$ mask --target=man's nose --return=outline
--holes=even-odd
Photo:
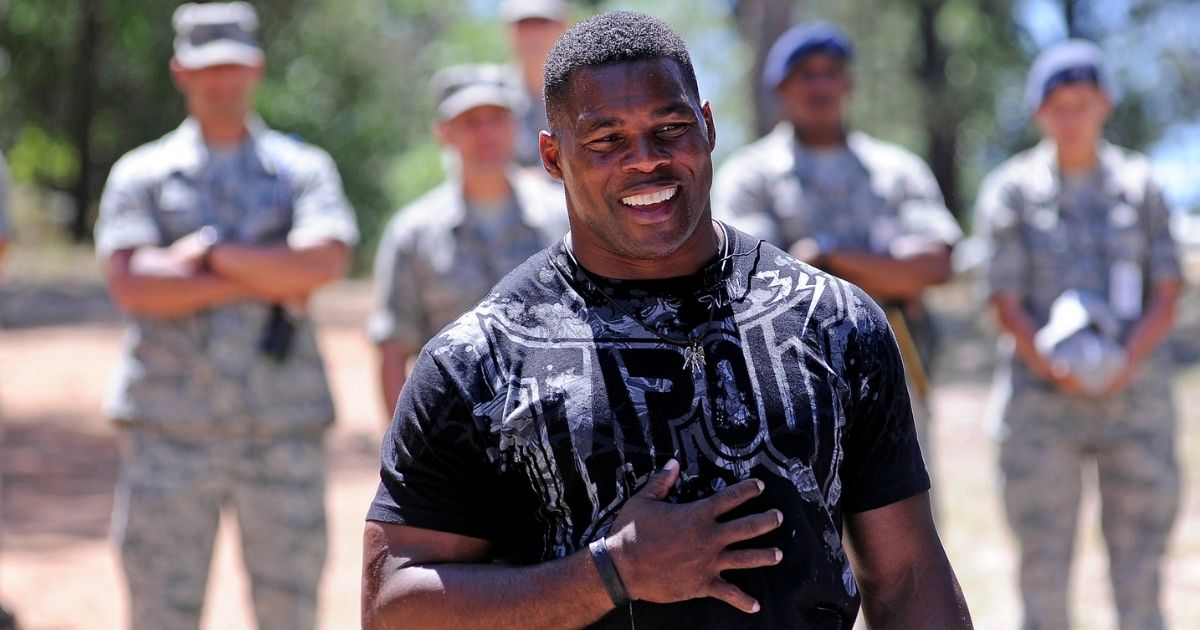
[[[656,141],[653,137],[644,137],[638,136],[631,141],[629,150],[622,166],[627,170],[649,173],[670,162],[670,156]]]

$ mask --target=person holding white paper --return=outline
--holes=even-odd
[[[1180,487],[1173,435],[1176,421],[1171,396],[1173,368],[1169,350],[1162,342],[1170,332],[1183,285],[1175,246],[1168,228],[1170,214],[1145,156],[1104,142],[1103,128],[1112,111],[1112,88],[1098,47],[1074,39],[1045,50],[1031,66],[1025,99],[1045,137],[1041,143],[1001,164],[985,181],[976,204],[977,232],[986,238],[991,250],[984,281],[1002,333],[1002,349],[1007,358],[997,381],[1002,400],[999,454],[1006,512],[1019,544],[1019,577],[1023,608],[1022,628],[1068,628],[1069,575],[1084,468],[1096,467],[1102,524],[1121,629],[1162,628],[1159,567],[1178,507]]]

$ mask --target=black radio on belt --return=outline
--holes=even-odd
[[[281,304],[277,304],[272,307],[270,315],[263,332],[259,347],[260,352],[266,357],[276,362],[281,363],[285,361],[290,352],[295,331],[296,325],[291,314]]]

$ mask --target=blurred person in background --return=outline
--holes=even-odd
[[[382,391],[389,420],[410,364],[424,344],[442,328],[473,307],[498,280],[530,256],[562,237],[567,231],[567,217],[561,189],[546,179],[519,168],[513,159],[520,114],[527,105],[524,96],[506,80],[505,68],[492,65],[462,65],[441,70],[430,82],[437,101],[434,133],[447,152],[447,181],[398,211],[385,228],[375,258],[375,309],[369,322],[369,334],[380,350]]]
[[[543,90],[544,69],[547,56],[554,43],[568,27],[570,11],[565,0],[502,0],[499,9],[500,16],[506,22],[515,63],[511,69],[513,82],[524,92],[528,105],[518,116],[518,126],[515,154],[517,163],[541,175],[545,175],[539,152],[539,133],[548,127]]]
[[[1174,444],[1175,412],[1172,401],[1173,366],[1169,350],[1161,343],[1170,332],[1183,285],[1174,242],[1168,228],[1169,212],[1145,156],[1107,143],[1103,138],[1104,126],[1112,111],[1112,86],[1100,51],[1094,44],[1074,39],[1049,48],[1037,57],[1028,75],[1025,100],[1043,134],[1043,142],[1000,165],[984,181],[976,206],[977,231],[986,238],[991,252],[984,277],[993,312],[1004,335],[997,393],[1000,402],[1000,467],[1007,518],[1018,540],[1023,628],[1067,628],[1069,583],[1082,484],[1096,470],[1103,531],[1120,629],[1151,630],[1164,627],[1160,603],[1160,565],[1179,503],[1180,479]]]
[[[264,55],[256,40],[257,12],[247,3],[183,4],[174,14],[176,37],[170,68],[190,115],[176,130],[123,156],[114,166],[102,196],[95,237],[98,254],[105,261],[112,300],[128,315],[125,349],[105,411],[117,422],[122,459],[111,527],[130,593],[131,627],[141,629],[198,628],[214,541],[223,507],[235,513],[259,629],[312,629],[316,624],[317,589],[326,555],[324,432],[334,419],[334,405],[305,305],[313,291],[342,275],[359,234],[333,161],[326,152],[267,128],[251,108],[264,68]]]
[[[8,217],[8,212],[10,189],[10,181],[7,164],[2,153],[0,156],[0,275],[3,270],[3,260],[6,248],[11,237],[11,228]],[[12,614],[0,603],[0,630],[8,630],[15,627],[16,621]],[[0,445],[3,445],[3,430],[4,418],[2,400],[0,400]],[[3,506],[2,485],[4,480],[0,479],[0,506]],[[2,509],[0,509],[0,525],[2,525]],[[2,535],[2,527],[0,527],[0,535]]]
[[[936,180],[923,160],[904,148],[849,129],[845,116],[852,90],[853,43],[841,28],[828,22],[813,22],[788,29],[772,46],[765,61],[763,81],[774,90],[782,106],[784,120],[767,136],[733,153],[718,172],[714,182],[714,215],[789,252],[792,256],[859,285],[885,308],[902,352],[920,440],[927,464],[931,462],[929,374],[936,343],[934,325],[920,298],[928,287],[947,281],[951,275],[950,249],[962,236],[961,230],[944,202]]]
[[[2,264],[6,249],[11,238],[12,229],[9,220],[10,190],[11,183],[7,164],[3,154],[0,154],[0,264]]]

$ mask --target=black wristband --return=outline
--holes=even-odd
[[[589,544],[590,556],[615,607],[622,607],[630,603],[630,597],[621,579],[613,560],[605,538],[603,537]]]

